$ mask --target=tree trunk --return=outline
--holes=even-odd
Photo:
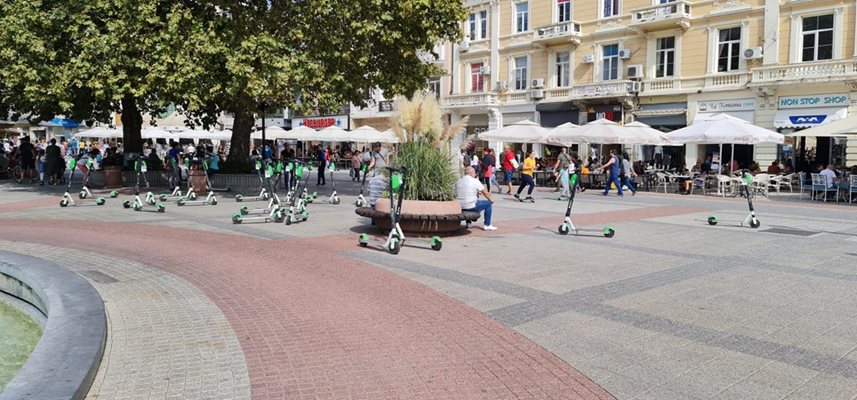
[[[123,147],[125,153],[142,153],[142,144],[141,131],[143,119],[141,114],[137,106],[135,97],[131,95],[125,95],[121,101],[122,107],[121,119],[123,127]]]
[[[255,121],[253,110],[243,109],[241,110],[236,110],[234,120],[228,160],[249,161],[250,143],[250,137]]]

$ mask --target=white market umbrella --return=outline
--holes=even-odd
[[[292,128],[291,130],[286,131],[285,136],[286,139],[291,139],[301,141],[305,141],[310,139],[306,139],[317,132],[313,129],[302,125],[296,128]]]
[[[771,143],[783,144],[784,136],[780,133],[759,127],[747,121],[724,114],[719,114],[708,120],[697,122],[692,125],[662,135],[663,140],[677,144],[748,144]]]
[[[362,126],[351,131],[350,132],[350,140],[354,142],[365,143],[372,143],[376,142],[387,143],[397,143],[399,142],[398,138],[391,129],[380,131],[368,125],[366,126]]]
[[[558,143],[567,146],[574,144],[588,143],[601,144],[638,144],[641,139],[633,130],[627,129],[615,122],[603,118],[591,122],[585,125],[572,128],[568,127],[561,128],[557,127],[551,132],[550,141],[554,143]]]
[[[624,125],[623,128],[631,131],[634,135],[638,137],[639,142],[635,144],[662,146],[679,146],[680,144],[671,143],[664,140],[661,137],[664,133],[649,126],[639,121],[635,121]]]
[[[307,140],[313,141],[336,142],[345,142],[350,141],[349,136],[349,132],[341,128],[334,126],[330,126],[315,132],[308,136]]]
[[[148,127],[141,130],[141,138],[146,139],[165,139],[178,138],[166,130],[162,128],[154,127]]]
[[[827,123],[807,129],[792,132],[786,135],[787,136],[824,137],[845,136],[853,134],[857,134],[857,116],[852,116],[847,118]]]
[[[498,129],[491,130],[478,134],[478,139],[488,141],[498,141],[516,143],[547,143],[551,131],[543,127],[539,124],[529,120],[522,121],[513,123]]]
[[[280,127],[275,125],[276,126],[265,126],[265,140],[287,139],[288,135],[286,130]],[[251,139],[262,139],[262,130],[259,126],[251,135]]]
[[[83,131],[77,133],[72,136],[78,138],[96,138],[100,139],[111,138],[122,138],[123,134],[121,130],[113,128],[100,127],[96,127]]]

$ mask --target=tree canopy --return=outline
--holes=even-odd
[[[246,0],[242,1],[152,0],[8,0],[0,3],[0,102],[39,121],[61,114],[86,122],[109,121],[113,112],[122,112],[126,150],[139,151],[142,113],[154,113],[173,103],[195,123],[208,126],[224,111],[235,115],[231,157],[245,158],[255,117],[262,104],[292,108],[301,111],[337,108],[346,101],[361,105],[366,88],[377,87],[391,95],[411,93],[426,86],[426,78],[441,73],[436,65],[422,62],[419,54],[431,51],[438,42],[458,39],[464,13],[460,0]]]

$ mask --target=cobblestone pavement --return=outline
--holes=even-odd
[[[215,207],[168,207],[166,214],[127,212],[113,199],[106,206],[59,209],[57,194],[0,185],[0,239],[27,243],[49,243],[156,270],[203,293],[229,323],[243,353],[253,398],[607,398],[609,393],[623,399],[857,399],[857,344],[852,337],[857,324],[857,229],[857,206],[797,202],[789,195],[754,201],[763,227],[756,230],[739,226],[747,213],[746,200],[644,193],[619,199],[586,192],[578,197],[573,218],[581,235],[556,235],[566,204],[552,199],[553,193],[538,191],[535,204],[517,203],[505,195],[495,197],[495,233],[476,229],[444,240],[444,250],[434,253],[413,237],[398,256],[356,247],[356,234],[365,231],[381,235],[352,212],[356,185],[338,181],[343,205],[311,204],[309,221],[289,227],[281,224],[232,225],[228,218],[238,207],[226,198]],[[606,224],[617,229],[612,240],[599,235]],[[718,226],[709,226],[705,219],[714,212],[721,218]]]

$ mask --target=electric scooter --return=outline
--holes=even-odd
[[[187,194],[182,194],[180,183],[181,185],[181,180],[178,181],[180,182],[176,182],[176,185],[172,192],[168,194],[167,193],[163,193],[159,195],[159,200],[163,202],[166,201],[175,201],[179,200],[183,198],[189,197],[192,191],[189,186]],[[170,161],[173,169],[179,168],[175,160],[171,158]]]
[[[177,200],[177,206],[192,205],[216,205],[217,201],[210,183],[208,172],[208,163],[207,159],[200,159],[194,155],[192,157],[194,161],[193,163],[202,166],[202,170],[205,178],[205,188],[207,191],[207,195],[205,199],[201,200],[196,200],[195,192],[191,191],[191,198],[181,198]],[[188,184],[192,191],[192,184],[190,178]]]
[[[82,187],[79,193],[79,201],[76,202],[70,194],[70,188],[78,160],[72,156],[68,162],[69,176],[66,190],[60,202],[60,207],[65,207],[69,205],[73,206],[84,205],[96,205],[100,206],[105,204],[106,200],[102,197],[97,197],[93,202],[83,201],[93,195],[88,188],[88,184],[93,166],[93,162],[91,157],[87,157],[85,165],[88,171],[84,174]]]
[[[307,163],[299,161],[295,161],[295,166],[294,189],[291,193],[295,193],[290,198],[289,206],[285,216],[285,224],[290,225],[294,223],[302,222],[307,220],[309,215],[306,207],[308,196],[306,193],[306,186],[308,183],[309,174],[307,174],[307,179],[303,180],[304,169]],[[303,192],[300,192],[302,183],[303,185]]]
[[[241,194],[236,194],[235,198],[236,202],[249,201],[266,201],[270,199],[269,193],[266,189],[266,184],[262,174],[263,164],[260,157],[255,157],[255,167],[260,183],[260,192],[258,196],[244,196]]]
[[[399,223],[407,176],[407,169],[404,167],[398,168],[386,167],[390,172],[389,186],[390,200],[390,208],[391,230],[385,242],[378,243],[379,247],[384,249],[391,254],[398,254],[406,239]],[[441,238],[437,236],[433,236],[430,240],[431,250],[440,251],[442,247],[442,242]],[[368,234],[364,233],[359,236],[358,242],[361,247],[367,247],[370,239]]]
[[[361,166],[361,172],[363,175],[362,181],[358,198],[355,202],[355,207],[364,207],[369,205],[368,200],[364,196],[364,191],[366,179],[368,164],[364,163]]]
[[[252,209],[248,206],[242,206],[239,210],[239,214],[243,216],[246,215],[256,215],[271,214],[273,209],[281,208],[282,203],[276,193],[272,188],[272,176],[274,176],[272,165],[266,161],[263,162],[265,170],[265,177],[266,193],[270,193],[267,207]]]
[[[577,187],[579,174],[575,173],[571,175],[569,180],[570,190],[570,195],[568,199],[567,208],[564,221],[558,228],[558,233],[562,235],[567,235],[572,232],[576,235],[583,236],[579,234],[581,230],[575,227],[571,219],[572,210]],[[601,230],[603,237],[612,238],[615,234],[615,228],[608,226]]]
[[[140,159],[138,155],[134,155],[131,159],[134,163],[134,168],[137,175],[134,191],[135,197],[133,201],[127,200],[123,201],[123,207],[127,209],[133,207],[133,210],[138,211],[165,212],[165,208],[163,204],[156,202],[156,198],[150,189],[149,183],[145,175],[147,168],[145,160]],[[140,180],[142,176],[147,192],[145,196],[145,203],[140,197]]]
[[[326,202],[336,205],[340,204],[340,198],[338,197],[335,185],[334,172],[336,169],[336,163],[331,162],[328,169],[330,170],[331,179],[333,192]],[[323,173],[321,170],[319,173]]]
[[[752,201],[749,185],[752,183],[752,176],[747,169],[741,171],[742,175],[741,185],[742,193],[747,199],[749,211],[749,214],[746,218],[740,225],[742,228],[746,224],[751,228],[756,229],[760,227],[760,221],[756,218]],[[716,215],[709,216],[707,221],[709,225],[716,225],[720,221]]]
[[[246,206],[242,207],[240,211],[232,215],[232,223],[239,224],[246,222],[256,222],[267,223],[269,222],[282,223],[284,219],[284,210],[280,205],[279,198],[273,191],[271,184],[270,174],[266,172],[265,188],[262,189],[272,192],[268,208],[255,210],[249,210]],[[255,216],[246,216],[250,211],[261,215]],[[265,168],[267,172],[271,167],[265,162]]]

